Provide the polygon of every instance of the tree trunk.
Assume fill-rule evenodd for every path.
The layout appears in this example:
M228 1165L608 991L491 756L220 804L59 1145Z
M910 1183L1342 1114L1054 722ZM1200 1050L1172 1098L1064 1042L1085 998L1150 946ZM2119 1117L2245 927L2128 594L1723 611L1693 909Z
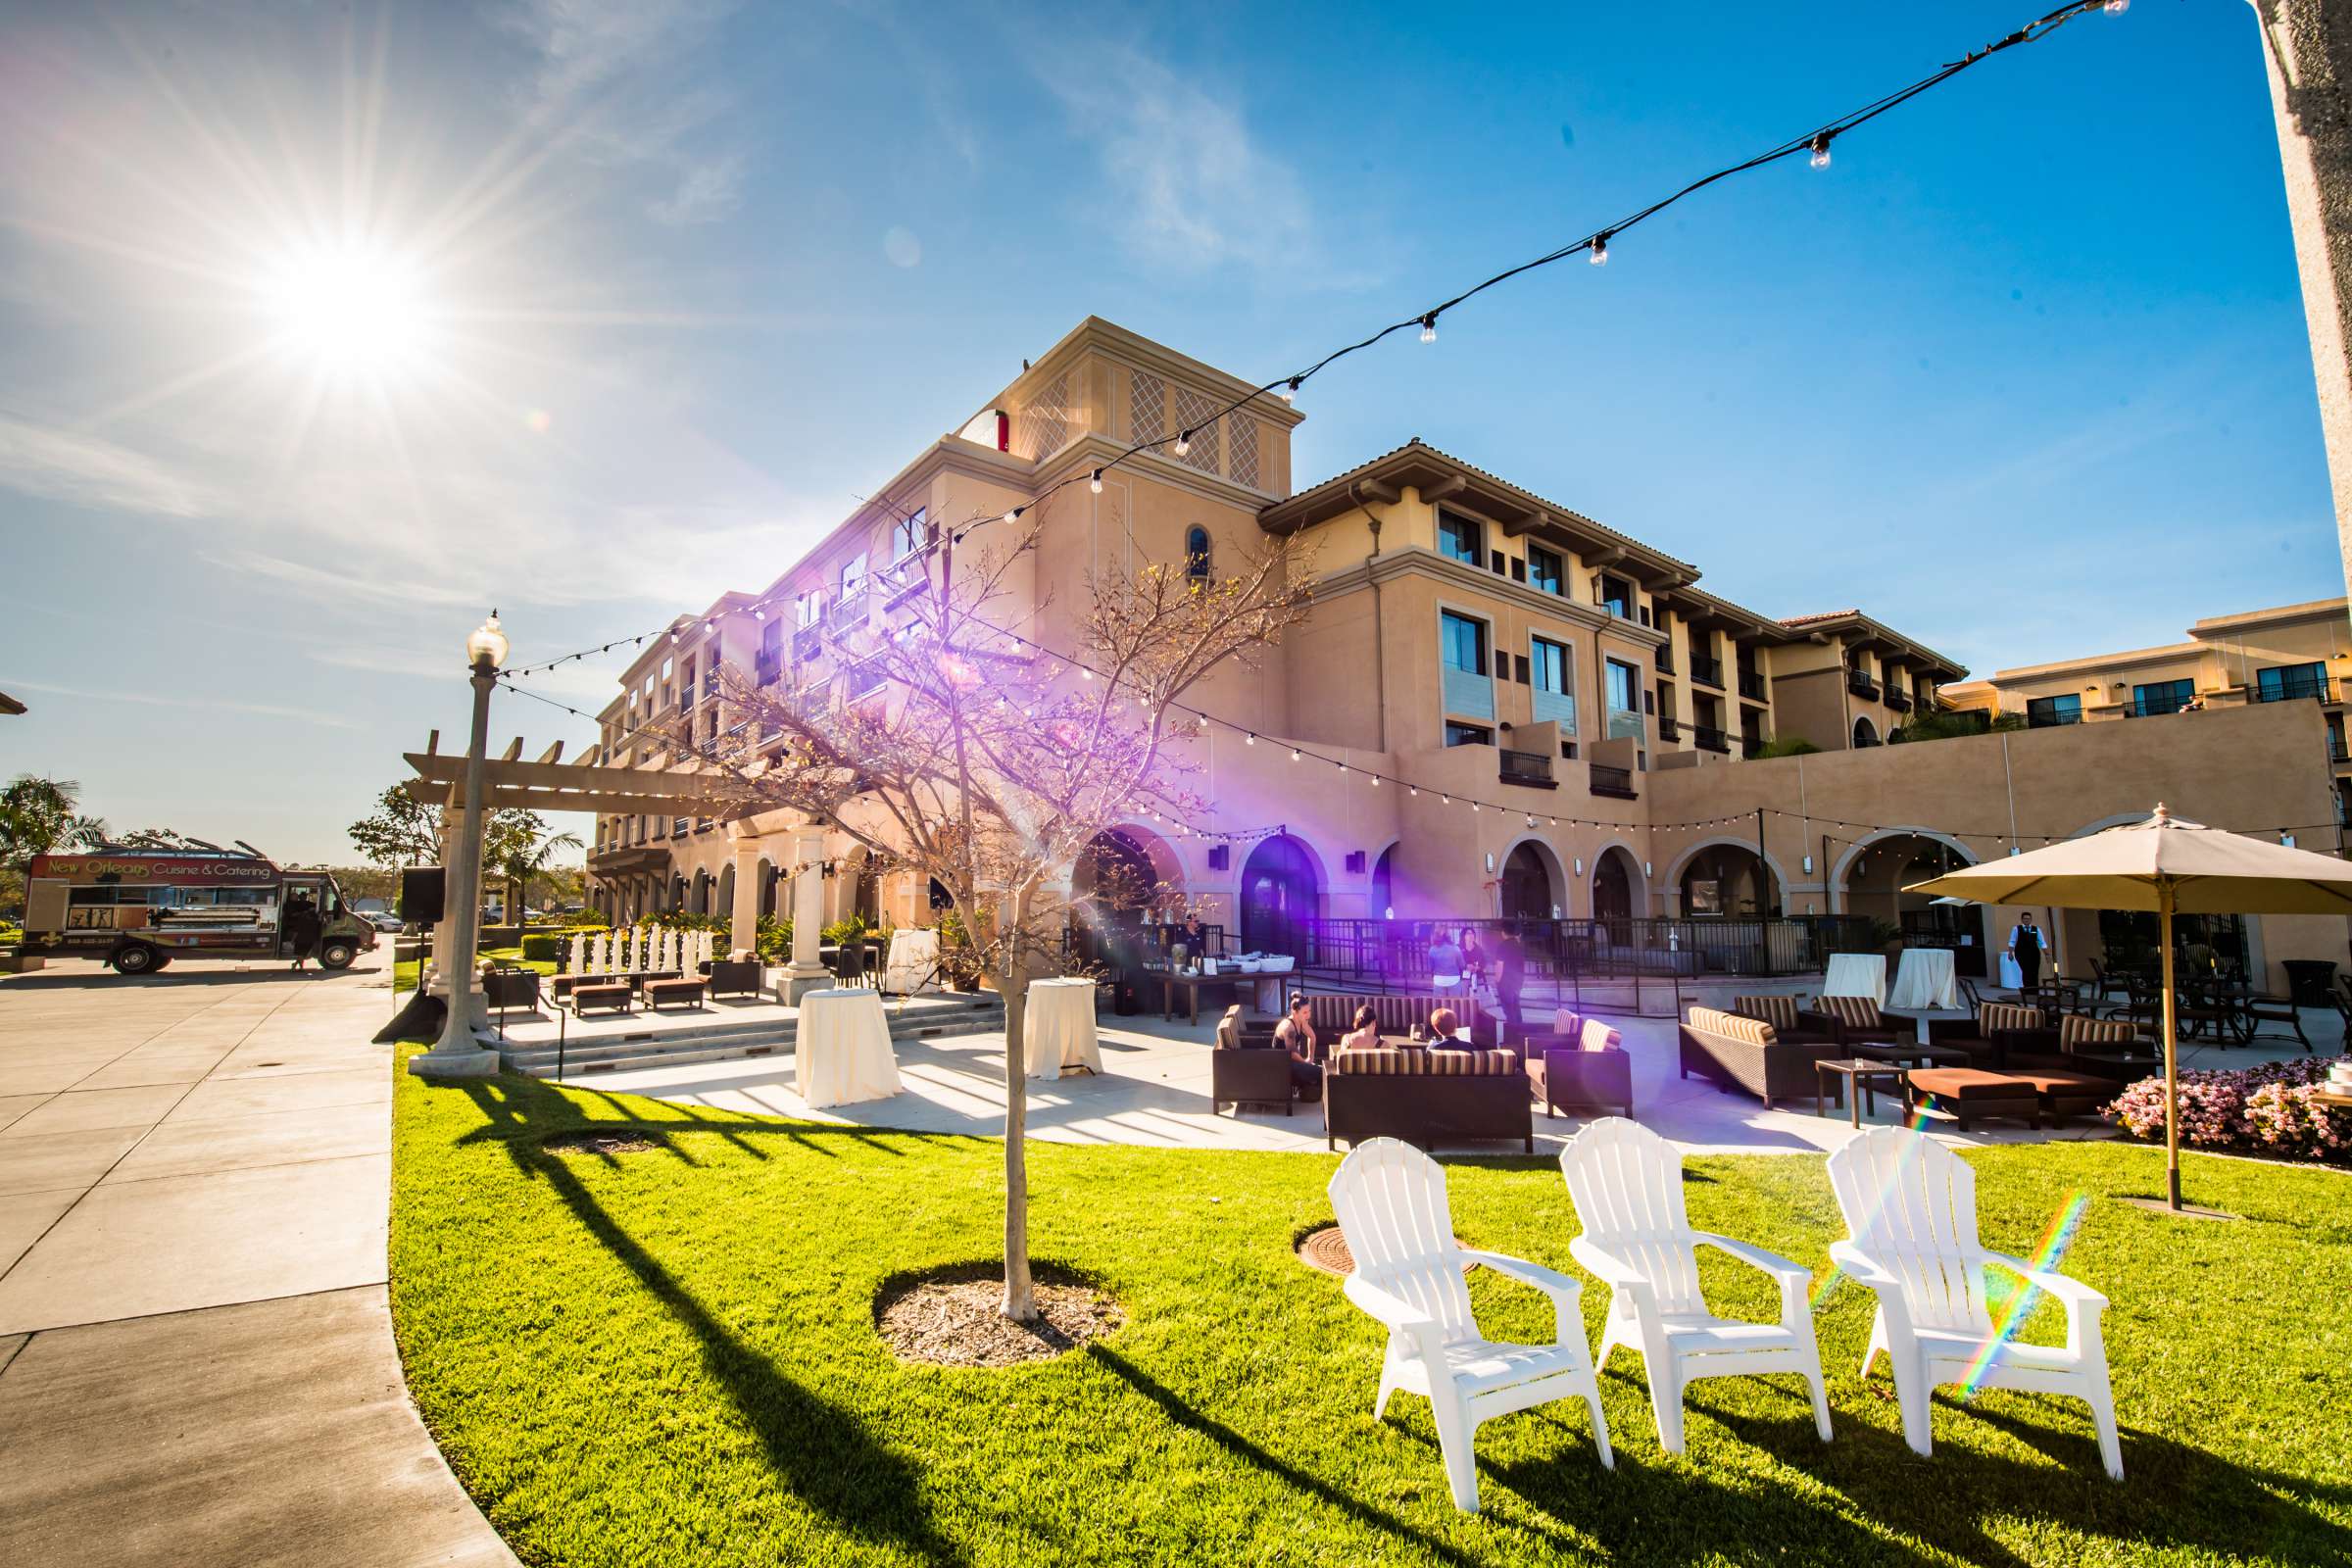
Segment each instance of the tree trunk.
M1026 1183L1025 1135L1026 1111L1025 1024L1027 963L1020 938L1025 929L1027 894L1016 893L999 941L1006 961L1001 963L998 984L1005 1005L1005 1095L1004 1160L1006 1195L1004 1230L1004 1290L1002 1312L1013 1322L1032 1322L1037 1317L1027 1242L1028 1194Z

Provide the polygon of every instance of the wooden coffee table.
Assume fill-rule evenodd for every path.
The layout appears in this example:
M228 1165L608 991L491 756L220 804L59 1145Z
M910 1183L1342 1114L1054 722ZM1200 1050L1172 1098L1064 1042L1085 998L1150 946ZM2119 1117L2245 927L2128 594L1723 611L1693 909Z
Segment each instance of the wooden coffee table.
M1833 1078L1837 1079L1849 1114L1849 1124L1859 1129L1866 1102L1869 1109L1875 1112L1875 1092L1884 1085L1890 1094L1899 1090L1907 1073L1905 1068L1883 1061L1860 1058L1826 1058L1817 1061L1816 1116L1826 1116L1826 1102Z
M1968 1052L1956 1048L1919 1043L1900 1044L1859 1044L1854 1047L1855 1057L1896 1066L1943 1066L1966 1067L1973 1063Z

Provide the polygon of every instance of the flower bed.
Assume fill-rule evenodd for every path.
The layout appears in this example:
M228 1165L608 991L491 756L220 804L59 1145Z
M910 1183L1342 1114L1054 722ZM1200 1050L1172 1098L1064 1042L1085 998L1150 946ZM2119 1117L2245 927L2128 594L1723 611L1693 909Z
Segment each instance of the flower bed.
M2315 1104L2314 1092L2337 1058L2306 1057L2261 1063L2245 1069L2185 1071L2179 1075L2180 1131L2183 1144L2192 1148L2247 1152L2284 1157L2343 1163L2352 1160L2352 1111ZM2157 1075L2130 1085L2103 1113L2137 1138L2160 1139L2164 1135L2164 1079Z

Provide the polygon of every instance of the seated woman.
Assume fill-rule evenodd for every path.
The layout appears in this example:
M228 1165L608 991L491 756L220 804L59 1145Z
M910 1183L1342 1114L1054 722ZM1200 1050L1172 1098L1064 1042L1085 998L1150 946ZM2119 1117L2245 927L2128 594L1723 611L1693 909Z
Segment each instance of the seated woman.
M1289 1053L1291 1078L1303 1102L1319 1102L1324 1070L1316 1059L1319 1054L1318 1044L1312 1024L1310 1004L1303 994L1291 996L1288 1014L1275 1030L1274 1046Z
M1429 1023L1430 1044L1433 1049L1472 1049L1468 1030L1461 1025L1455 1012L1449 1007L1439 1007L1431 1015Z
M1350 1031L1341 1040L1337 1049L1342 1052L1358 1049L1370 1050L1382 1048L1383 1042L1378 1031L1376 1009L1369 1004L1362 1004L1356 1010L1352 1019Z

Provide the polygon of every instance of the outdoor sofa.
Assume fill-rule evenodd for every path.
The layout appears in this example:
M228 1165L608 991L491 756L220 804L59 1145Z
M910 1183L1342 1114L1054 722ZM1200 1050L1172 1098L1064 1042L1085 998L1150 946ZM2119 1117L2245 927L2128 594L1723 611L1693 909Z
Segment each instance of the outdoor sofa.
M1768 1110L1777 1099L1812 1098L1820 1085L1815 1062L1842 1054L1843 1048L1837 1043L1782 1041L1771 1024L1712 1008L1691 1006L1679 1030L1679 1070L1684 1079L1696 1073L1727 1089L1740 1089L1759 1097Z
M1979 1002L1973 1020L1930 1019L1928 1028L1931 1045L1967 1052L1973 1068L1995 1071L2005 1067L2013 1039L2036 1037L2045 1027L2046 1017L2039 1007L2028 1004Z
M1289 1052L1273 1048L1271 1023L1248 1018L1238 1003L1228 1007L1218 1025L1211 1056L1212 1115L1228 1104L1279 1104L1290 1115L1297 1100L1291 1073Z
M1620 1033L1596 1019L1584 1019L1563 1010L1556 1018L1553 1033L1528 1037L1524 1048L1532 1097L1544 1103L1547 1117L1555 1117L1560 1106L1606 1108L1630 1117L1635 1113L1630 1054L1624 1050Z
M1353 1146L1376 1137L1394 1137L1421 1148L1482 1140L1519 1140L1533 1153L1533 1108L1529 1074L1514 1051L1411 1048L1342 1051L1333 1055L1322 1089L1328 1147L1344 1139Z
M1475 1039L1480 1017L1479 1004L1467 995L1306 994L1311 1023L1327 1054L1353 1026L1352 1019L1358 1007L1369 1004L1375 1010L1377 1031L1385 1036L1404 1036L1414 1024L1425 1025L1439 1007L1450 1008Z
M2068 1014L2057 1019L2054 1026L2015 1028L2002 1033L2006 1071L2055 1071L2086 1074L2119 1086L2161 1071L2161 1057L2153 1048L2141 1043L2137 1027L2132 1020Z

